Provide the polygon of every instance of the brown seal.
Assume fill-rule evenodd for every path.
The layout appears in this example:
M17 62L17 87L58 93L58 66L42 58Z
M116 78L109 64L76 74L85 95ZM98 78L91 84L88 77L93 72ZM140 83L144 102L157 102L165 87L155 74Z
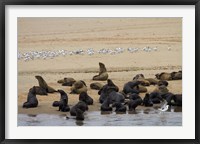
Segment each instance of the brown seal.
M72 85L71 90L72 95L73 93L76 94L80 94L82 92L87 92L87 87L85 82L81 80L77 81Z
M47 85L46 81L40 76L39 77L38 75L34 77L38 80L39 84L39 86L47 91L47 93L50 93L57 92L55 89Z
M107 70L104 64L100 62L99 63L99 74L94 76L93 79L94 80L104 81L108 79L108 75Z

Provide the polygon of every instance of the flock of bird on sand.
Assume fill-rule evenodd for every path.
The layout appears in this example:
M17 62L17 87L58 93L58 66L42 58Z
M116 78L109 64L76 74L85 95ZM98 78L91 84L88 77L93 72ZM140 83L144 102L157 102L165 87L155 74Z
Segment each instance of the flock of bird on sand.
M169 92L168 88L168 81L173 80L182 80L182 71L168 73L164 72L155 75L156 78L145 78L143 74L138 74L134 76L132 80L125 83L122 91L119 91L119 87L110 79L108 78L108 74L105 65L99 61L99 74L93 77L94 82L90 84L90 88L98 91L99 99L99 103L101 104L100 109L102 112L107 111L113 111L113 108L117 112L135 111L136 107L140 105L146 107L151 107L155 104L159 104L160 103L164 105L159 110L163 111L167 110L169 106L182 106L182 94L176 94ZM60 93L60 100L52 102L52 107L58 107L58 110L64 112L70 112L70 116L76 116L76 120L84 120L84 112L89 109L88 105L93 105L93 100L91 96L89 96L87 92L88 88L83 80L78 80L78 81L71 77L66 77L62 79L57 81L59 83L63 86L71 86L71 93L79 95L79 101L73 106L69 108L68 101L68 96L65 91L60 89L56 90L48 85L42 76L35 76L39 83L39 86L34 86L30 88L27 97L27 101L23 104L23 108L32 108L38 106L38 101L36 95L48 95L48 93L52 93L56 92ZM151 85L155 85L155 89L152 93L147 93L147 89L146 87ZM104 85L96 81L107 81L107 84ZM138 95L141 93L146 93L143 99Z
M41 51L32 51L24 53L22 53L18 52L18 60L22 60L27 61L38 59L45 59L49 58L52 59L59 56L74 55L86 55L103 54L107 54L114 55L122 53L126 51L130 52L131 53L135 53L140 51L147 52L151 52L158 51L159 48L157 47L151 47L147 46L147 47L140 48L134 47L130 47L126 49L124 48L118 48L112 49L104 48L96 51L92 48L87 48L89 49L85 50L80 49L71 51L64 50L48 51L50 50L46 51L45 50ZM168 47L167 50L170 51L171 49L171 47Z

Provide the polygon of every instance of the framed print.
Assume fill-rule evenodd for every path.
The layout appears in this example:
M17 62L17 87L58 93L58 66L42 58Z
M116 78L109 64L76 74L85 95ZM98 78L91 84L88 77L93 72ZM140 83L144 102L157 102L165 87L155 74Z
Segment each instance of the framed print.
M198 76L199 38L199 1L182 0L178 1L126 1L122 2L90 1L53 1L49 0L37 2L33 1L18 1L1 1L1 59L1 80L1 139L1 143L27 143L31 142L48 143L141 143L199 143L199 119Z

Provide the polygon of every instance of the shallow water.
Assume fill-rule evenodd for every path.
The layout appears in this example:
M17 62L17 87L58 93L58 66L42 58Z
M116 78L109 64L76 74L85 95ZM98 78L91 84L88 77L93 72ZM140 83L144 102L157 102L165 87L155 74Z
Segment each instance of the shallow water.
M173 111L163 112L156 110L148 109L144 109L146 110L136 110L136 112L127 112L123 114L116 114L116 112L106 113L102 113L99 111L86 112L84 113L85 119L84 121L78 121L73 117L68 114L68 116L65 112L63 115L43 114L33 115L22 114L18 114L18 126L182 126L182 112L177 112Z

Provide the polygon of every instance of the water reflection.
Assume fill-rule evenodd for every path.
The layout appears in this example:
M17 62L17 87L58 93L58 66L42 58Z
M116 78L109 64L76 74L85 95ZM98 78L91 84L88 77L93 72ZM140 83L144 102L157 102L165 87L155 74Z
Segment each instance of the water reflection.
M77 120L72 115L71 117L69 113L64 113L61 115L55 115L43 114L33 115L19 114L18 117L18 126L181 126L182 124L182 108L172 107L171 107L169 111L165 112L162 112L156 109L148 108L144 110L138 109L140 110L130 111L125 112L127 113L106 112L95 111L89 112L85 112L85 120L83 121Z

